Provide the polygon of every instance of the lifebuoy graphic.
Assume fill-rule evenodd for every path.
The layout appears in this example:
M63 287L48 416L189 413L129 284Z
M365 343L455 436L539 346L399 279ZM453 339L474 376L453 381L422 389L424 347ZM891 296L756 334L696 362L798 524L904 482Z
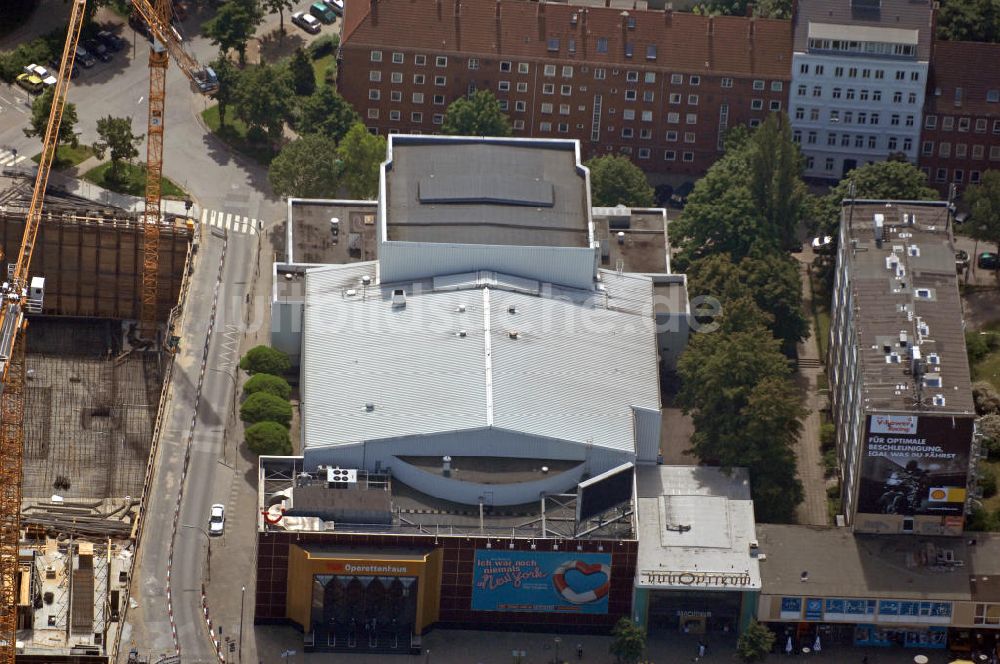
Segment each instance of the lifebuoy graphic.
M609 565L598 563L589 564L579 560L572 560L564 563L558 567L553 575L553 584L562 597L567 601L573 604L587 604L601 600L609 593L611 570ZM606 581L599 587L581 592L572 588L566 581L566 572L574 570L586 576L603 572Z
M280 510L277 517L271 517L269 509L262 509L261 512L264 519L267 523L271 525L275 525L279 523L282 518L284 513L284 509Z

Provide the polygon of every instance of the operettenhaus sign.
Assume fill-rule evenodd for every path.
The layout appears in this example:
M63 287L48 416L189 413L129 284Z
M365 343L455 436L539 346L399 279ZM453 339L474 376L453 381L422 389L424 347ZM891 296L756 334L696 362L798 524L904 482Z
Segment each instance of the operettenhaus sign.
M731 572L643 570L639 573L639 586L680 588L689 587L740 589L751 586L752 580L749 573Z

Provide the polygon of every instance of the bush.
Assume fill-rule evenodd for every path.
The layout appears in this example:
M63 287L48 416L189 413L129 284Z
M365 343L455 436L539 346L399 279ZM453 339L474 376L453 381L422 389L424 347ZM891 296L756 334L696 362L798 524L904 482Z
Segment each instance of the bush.
M832 477L836 474L838 466L838 462L836 450L832 449L826 449L822 455L822 462L824 469L824 477L828 478Z
M966 531L972 531L987 532L1000 530L1000 511L990 511L979 507L973 509L967 520L965 528Z
M291 364L287 354L267 346L259 345L249 350L240 360L239 367L251 374L262 373L276 375L281 375L289 371Z
M982 448L990 460L996 460L1000 459L1000 414L989 414L982 417L978 422L978 429L982 436Z
M981 334L977 331L966 331L965 336L968 359L971 366L978 363L989 354L989 346L987 342L986 335Z
M257 455L279 455L286 456L292 454L292 448L288 429L284 426L275 422L264 421L252 425L245 430L245 439L250 450Z
M836 432L835 425L829 422L821 423L819 434L821 450L826 451L834 448L836 440Z
M997 492L997 473L993 467L985 465L980 465L980 476L978 480L979 487L982 489L984 500L993 497Z
M972 384L973 397L977 414L981 415L1000 414L1000 395L989 382L983 381L978 381Z
M292 412L291 404L287 401L271 394L260 392L250 396L245 400L240 409L240 419L248 423L255 423L267 421L279 423L286 426L290 423Z
M756 662L765 659L773 647L775 640L775 635L770 629L753 619L748 626L740 636L737 643L737 654L743 662Z
M260 373L251 377L244 385L244 394L248 396L257 393L267 393L278 397L284 400L289 400L291 393L291 387L285 379L279 376L265 373Z
M338 35L327 35L316 40L308 46L309 55L315 60L336 52L339 47L340 40Z

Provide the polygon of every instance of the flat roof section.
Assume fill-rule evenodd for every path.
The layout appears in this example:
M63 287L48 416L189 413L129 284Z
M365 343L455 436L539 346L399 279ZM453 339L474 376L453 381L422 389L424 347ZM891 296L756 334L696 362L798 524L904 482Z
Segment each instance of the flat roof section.
M588 247L589 237L586 181L568 141L510 141L505 144L428 139L424 141L393 141L391 167L386 170L387 208L387 237L389 241L526 246ZM516 177L497 178L499 173L517 173Z
M592 212L596 238L601 243L601 266L613 270L641 273L669 273L669 245L666 228L667 215L666 210L658 208L630 208L621 207L593 207Z
M290 229L286 229L286 249L284 262L302 264L341 264L374 260L377 256L376 225L377 202L297 199L289 199L288 218L286 223L290 224Z
M1000 601L1000 587L982 581L1000 573L1000 535L987 533L968 533L963 537L926 537L911 535L857 535L845 528L768 524L757 524L760 551L768 557L760 566L763 579L762 593L773 595L864 598Z

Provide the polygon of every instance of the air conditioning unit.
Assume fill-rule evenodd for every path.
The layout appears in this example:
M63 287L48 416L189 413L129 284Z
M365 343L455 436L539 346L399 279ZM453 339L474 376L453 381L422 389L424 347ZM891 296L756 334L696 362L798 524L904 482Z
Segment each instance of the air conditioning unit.
M357 483L357 469L343 469L339 467L327 467L327 482L330 487L345 486Z

